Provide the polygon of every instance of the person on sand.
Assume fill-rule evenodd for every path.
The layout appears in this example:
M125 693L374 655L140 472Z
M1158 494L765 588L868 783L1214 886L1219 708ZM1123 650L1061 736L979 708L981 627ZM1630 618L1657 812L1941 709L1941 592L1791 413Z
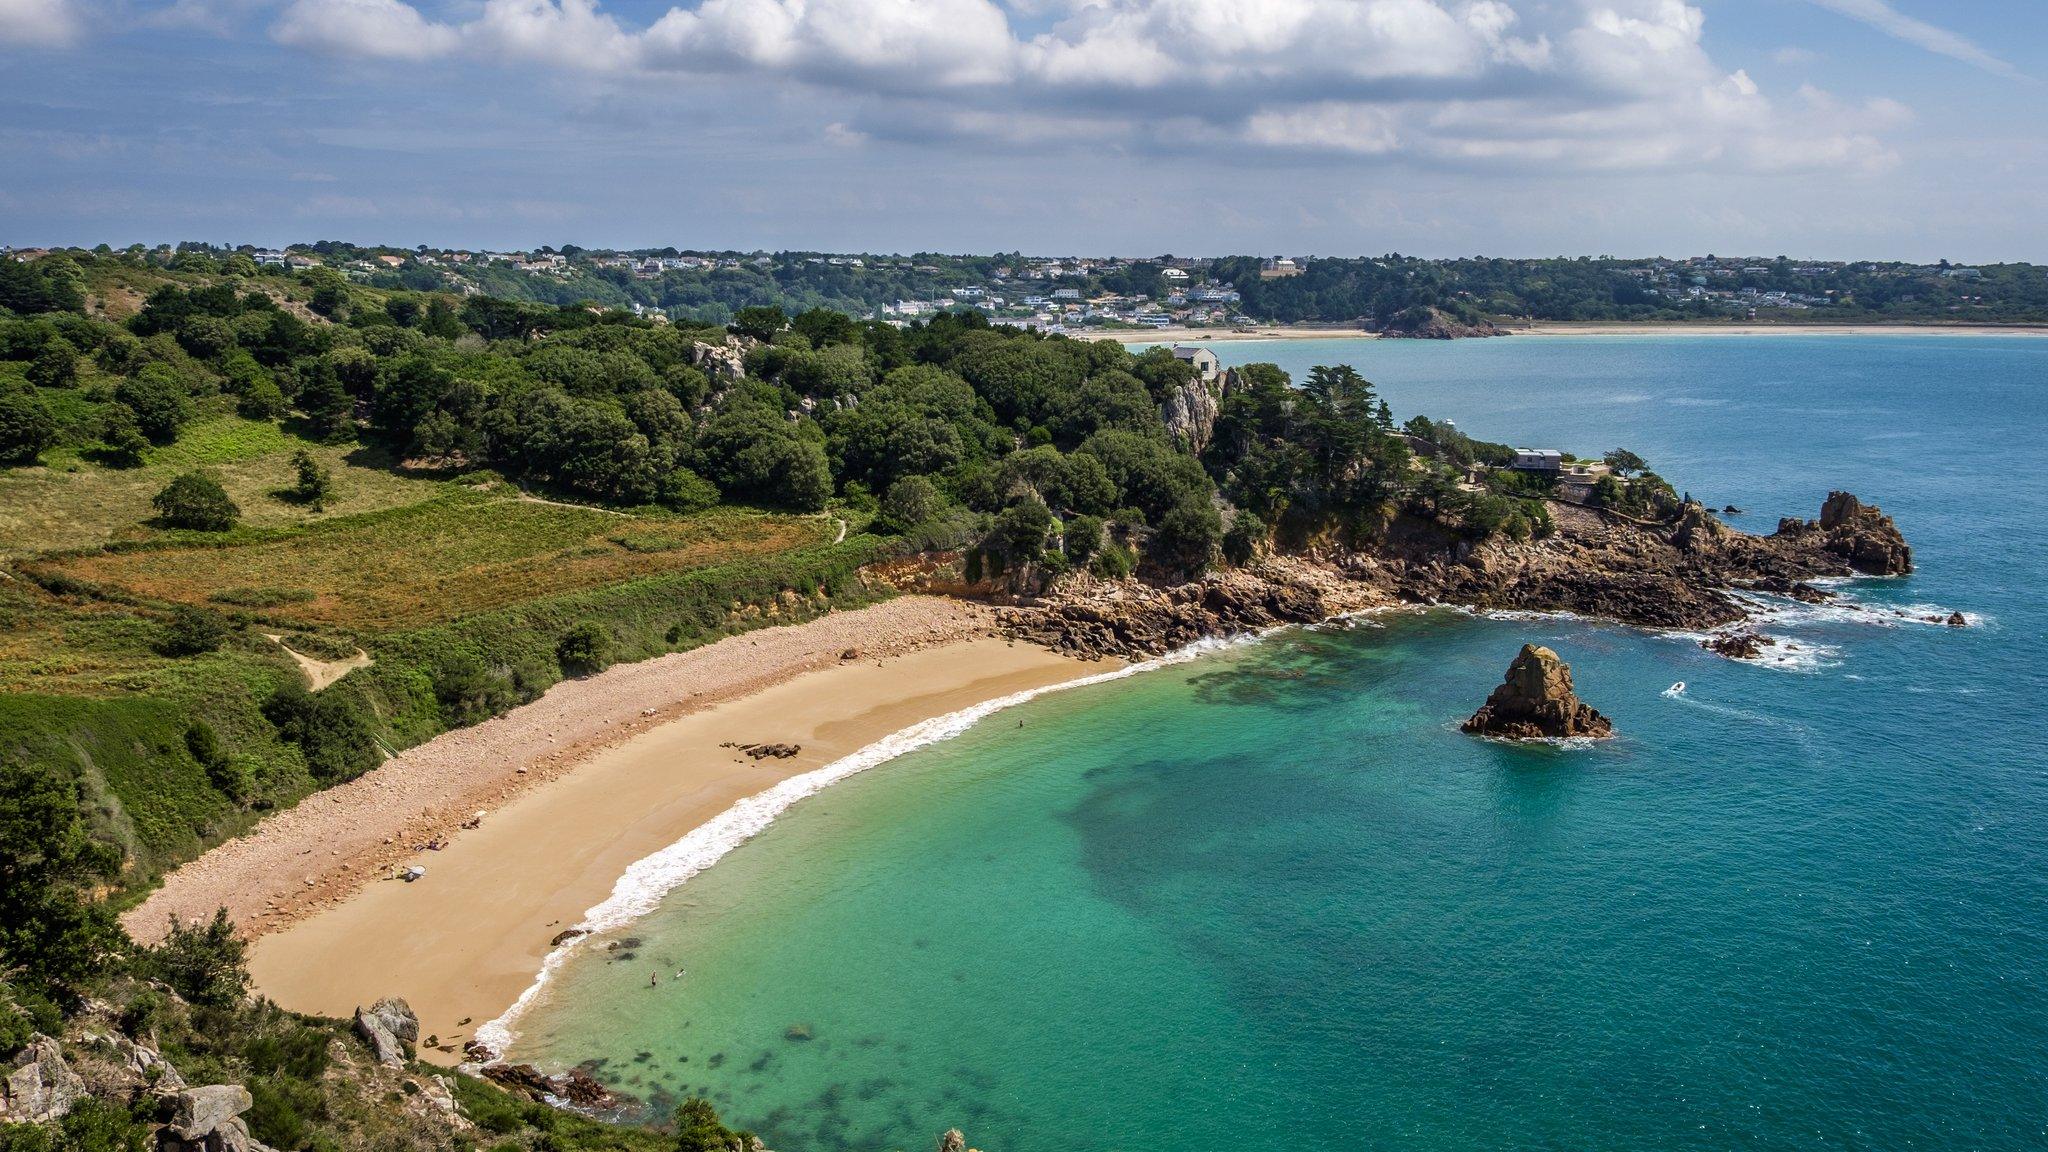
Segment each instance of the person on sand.
M658 973L650 973L650 981L649 988L658 988Z

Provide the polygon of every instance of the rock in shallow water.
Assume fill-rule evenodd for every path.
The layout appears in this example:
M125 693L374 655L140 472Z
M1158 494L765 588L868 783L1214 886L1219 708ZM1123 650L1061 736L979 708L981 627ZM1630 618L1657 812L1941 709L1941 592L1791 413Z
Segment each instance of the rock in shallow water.
M1484 705L1461 726L1464 732L1507 739L1532 739L1580 737L1603 738L1614 734L1611 722L1576 697L1569 666L1547 647L1525 645L1509 668L1503 683L1495 688Z

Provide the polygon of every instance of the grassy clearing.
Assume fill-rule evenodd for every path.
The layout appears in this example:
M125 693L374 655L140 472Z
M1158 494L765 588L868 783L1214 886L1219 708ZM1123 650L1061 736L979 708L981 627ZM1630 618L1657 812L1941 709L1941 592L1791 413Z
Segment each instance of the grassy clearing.
M362 635L419 627L528 601L661 574L768 556L828 540L830 526L821 521L725 509L692 517L633 516L450 489L428 502L283 532L236 532L224 542L155 543L136 548L85 554L37 563L35 567L151 601L200 604L259 575L277 603L261 610L265 618L296 626L330 627Z
M146 539L156 534L145 523L153 514L149 500L175 475L198 468L211 468L243 512L243 524L261 529L310 524L430 500L452 487L447 481L403 475L392 468L393 461L371 448L323 445L294 437L274 423L222 416L189 426L174 444L152 450L144 464L132 469L109 468L83 459L72 449L46 451L44 466L0 471L0 559L16 559L48 551L86 547L109 541ZM304 448L331 468L336 495L319 513L276 496L296 480L291 456Z

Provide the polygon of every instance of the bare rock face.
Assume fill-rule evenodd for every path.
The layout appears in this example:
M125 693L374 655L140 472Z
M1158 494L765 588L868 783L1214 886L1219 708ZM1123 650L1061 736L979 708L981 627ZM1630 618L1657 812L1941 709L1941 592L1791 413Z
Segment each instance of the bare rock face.
M1508 669L1503 685L1496 687L1484 705L1461 726L1468 733L1510 739L1531 739L1585 737L1603 738L1613 735L1611 722L1576 697L1569 668L1552 649L1526 644Z
M739 381L745 378L745 356L750 342L738 337L728 337L723 343L715 344L700 341L693 343L690 354L691 364L705 373L714 383Z
M1761 657L1763 648L1775 645L1776 640L1752 630L1740 629L1735 631L1712 636L1701 641L1701 647L1732 659L1753 660Z
M1856 572L1868 575L1898 575L1912 571L1911 549L1890 517L1874 505L1864 505L1851 493L1832 490L1825 501L1818 520L1804 522L1789 518L1781 520L1777 535L1796 538L1818 536L1819 549L1840 559Z
M1161 405L1161 417L1176 444L1190 454L1199 455L1209 444L1219 412L1218 396L1203 382L1195 379L1170 393Z
M14 1065L0 1081L0 1121L12 1123L50 1121L63 1117L86 1092L84 1081L67 1065L57 1040L38 1033L14 1059Z
M405 1043L417 1043L419 1034L417 1018L406 1002L398 998L385 998L377 1001L368 1009L357 1008L354 1020L355 1030L372 1049L379 1063L389 1067L402 1067L407 1059Z

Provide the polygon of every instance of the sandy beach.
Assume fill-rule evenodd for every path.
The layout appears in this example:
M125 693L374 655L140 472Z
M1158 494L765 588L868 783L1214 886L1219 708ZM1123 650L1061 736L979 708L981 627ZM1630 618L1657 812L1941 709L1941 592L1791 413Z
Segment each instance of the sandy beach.
M1723 335L1728 336L1782 335L1891 335L2048 336L2048 326L2028 325L1781 323L1757 322L1684 324L1647 322L1537 322L1523 326L1508 326L1510 334L1521 336ZM1375 334L1355 326L1309 326L1267 325L1226 329L1178 329L1091 331L1072 334L1077 340L1111 340L1124 344L1182 343L1208 344L1256 341L1328 339L1373 339Z
M912 724L993 699L1110 670L986 635L985 609L927 597L903 597L875 607L741 636L565 685L499 720L443 736L330 793L319 794L171 875L163 889L125 918L133 931L160 934L169 914L198 918L224 904L250 936L254 989L290 1009L341 1016L384 995L403 996L449 1052L421 1050L423 1057L452 1063L476 1026L502 1013L534 979L555 935L608 895L624 870L747 797L840 758ZM795 757L753 759L730 746L763 742L800 745ZM416 863L427 875L410 884L389 877ZM458 827L472 809L486 810L477 828ZM437 851L418 847L437 836L445 841ZM855 644L862 658L840 659Z

